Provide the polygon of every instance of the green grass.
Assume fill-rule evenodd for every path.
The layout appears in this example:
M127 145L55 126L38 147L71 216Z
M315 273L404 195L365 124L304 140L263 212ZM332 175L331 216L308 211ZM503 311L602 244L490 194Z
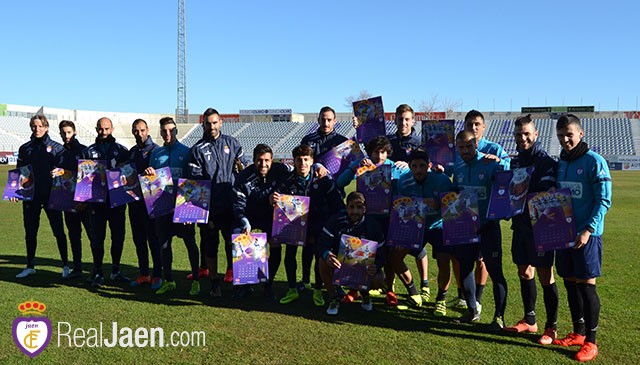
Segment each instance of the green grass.
M24 230L22 226L21 205L1 201L0 240L0 340L0 364L22 364L29 360L15 346L11 337L11 324L18 315L17 305L30 298L47 304L46 316L52 321L54 332L50 346L31 362L51 364L122 363L182 363L248 364L311 363L315 364L366 363L452 363L554 364L571 363L575 349L538 346L534 336L516 336L491 334L486 331L493 308L490 280L484 296L484 312L482 324L474 326L454 324L450 319L460 314L451 310L449 319L441 320L432 317L433 301L422 309L401 311L387 309L380 298L374 298L374 312L364 313L357 304L343 306L336 318L326 316L323 309L313 307L310 294L304 293L299 300L289 305L263 304L261 287L245 303L237 304L229 299L230 286L224 286L225 298L215 301L207 298L208 284L203 282L203 295L196 298L188 297L186 250L180 241L174 241L174 268L179 288L172 297L158 297L149 288L133 289L127 285L107 286L97 292L89 290L82 282L65 282L61 281L59 256L45 216L42 217L37 255L37 275L19 281L15 276L24 266ZM604 239L603 276L597 280L602 304L599 335L600 354L595 363L622 364L640 364L640 313L638 305L640 247L638 243L640 212L637 208L640 196L640 172L613 172L613 206L607 215ZM74 327L91 328L103 323L106 336L110 336L112 321L117 321L120 327L162 327L166 333L173 331L205 331L207 346L174 348L70 348L64 344L57 346L57 322L69 322ZM507 223L503 223L504 265L509 287L506 321L511 324L523 316L516 270L510 259L510 231ZM123 257L123 272L134 277L137 264L134 247L128 230ZM560 285L559 333L564 334L571 329L564 287ZM284 269L281 265L275 288L280 295L286 292ZM90 250L85 236L83 251L85 269L90 269ZM544 323L544 307L539 289L538 306L539 324ZM436 279L436 264L430 259L430 278ZM5 178L7 167L0 167L0 180ZM104 262L111 262L108 249ZM434 281L431 285L433 293L437 290Z

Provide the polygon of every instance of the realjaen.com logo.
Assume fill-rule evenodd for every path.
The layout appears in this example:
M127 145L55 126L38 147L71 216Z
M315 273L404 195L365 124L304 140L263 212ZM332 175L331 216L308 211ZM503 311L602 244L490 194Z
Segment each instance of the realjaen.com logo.
M46 308L46 304L31 300L18 305L18 309L23 315L14 320L12 328L13 339L17 347L28 356L32 358L40 354L47 346L51 340L52 330L51 321L43 315Z

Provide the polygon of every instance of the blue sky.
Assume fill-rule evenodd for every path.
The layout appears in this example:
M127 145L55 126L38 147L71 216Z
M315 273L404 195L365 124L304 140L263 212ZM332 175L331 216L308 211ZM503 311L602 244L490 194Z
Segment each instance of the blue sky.
M418 108L421 102L436 96L441 100L457 100L461 111L476 108L485 111L518 110L522 106L594 105L597 110L636 110L640 94L639 1L363 1L187 1L187 105L191 113L200 113L207 107L214 107L224 113L236 113L239 109L291 108L296 112L317 112L324 104L346 112L345 98L365 90L374 95L381 95L388 111L405 102ZM58 2L21 0L3 3L0 31L3 35L0 86L0 103L20 104L107 111L173 113L176 107L177 1L159 0L63 1Z

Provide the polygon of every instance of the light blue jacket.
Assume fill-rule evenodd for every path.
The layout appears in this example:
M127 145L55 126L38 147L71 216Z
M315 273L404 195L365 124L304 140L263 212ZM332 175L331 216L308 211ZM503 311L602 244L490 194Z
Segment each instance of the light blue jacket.
M353 171L355 166L356 166L360 163L360 159L351 163L348 168L339 176L336 182L338 187L342 189L351 183L356 177L356 173ZM404 173L409 171L408 167L404 169L399 169L392 160L386 159L382 165L391 165L391 174L393 190L395 193L396 189L397 179Z
M190 154L190 149L186 146L178 141L177 141L172 145L164 145L153 150L149 162L149 166L155 169L166 167L170 167L173 181L177 187L179 177L180 178L189 178L188 174L189 170L188 169Z
M611 205L612 184L610 172L607 163L603 157L590 150L586 154L573 161L560 160L558 166L557 184L559 188L567 188L571 190L572 204L577 232L581 232L589 226L593 231L592 235L601 236L604 229L604 218L606 213Z
M428 204L427 215L425 225L428 229L442 228L442 219L440 205L440 193L448 192L451 188L451 182L447 176L443 174L432 172L428 172L425 179L422 183L418 183L410 171L403 174L398 181L397 186L397 195L424 198L428 199Z
M495 172L499 171L503 171L503 166L497 162L493 161L483 162L484 153L477 152L476 158L468 163L461 159L456 164L454 168L453 187L461 189L472 189L476 191L478 198L479 212L482 224L487 221L486 216Z

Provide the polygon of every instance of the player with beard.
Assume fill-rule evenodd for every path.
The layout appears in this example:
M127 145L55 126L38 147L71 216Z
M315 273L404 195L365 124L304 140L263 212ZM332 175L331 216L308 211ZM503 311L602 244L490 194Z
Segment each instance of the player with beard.
M91 216L91 211L86 204L78 203L75 212L64 211L64 219L68 232L73 258L73 267L68 279L82 277L82 226L84 226L87 236L91 242L92 235ZM59 155L58 167L72 172L74 179L77 174L78 162L82 152L86 147L77 140L77 133L75 125L72 121L64 120L59 123L60 136L63 142L63 152Z
M162 263L159 243L155 230L155 220L149 218L145 203L143 199L128 204L129 218L133 240L136 250L140 272L136 280L131 281L131 286L135 287L150 283L151 289L158 290L162 282L161 278L162 268ZM135 137L136 143L129 151L130 159L135 165L137 175L142 175L149 166L149 162L152 152L159 147L149 135L149 128L146 121L142 119L136 119L132 125L132 133ZM149 267L149 251L150 251L153 263L153 274L151 277Z
M203 138L197 142L191 149L188 176L195 180L211 180L211 195L210 214L208 223L198 225L200 230L200 249L205 258L207 269L200 267L199 278L208 275L211 283L210 295L215 298L220 298L222 294L218 272L218 247L220 243L220 233L225 241L224 246L227 266L224 281L231 282L233 276L231 258L231 232L233 221L232 205L233 199L233 187L235 179L234 168L237 162L245 162L243 150L237 139L221 133L222 119L217 109L209 108L203 112Z
M290 171L288 167L281 163L274 163L272 149L264 144L258 144L253 151L253 164L249 166L239 173L233 187L234 198L233 203L233 214L236 221L237 231L247 234L256 229L266 233L270 241L272 229L273 206L274 202L272 195L288 176ZM281 244L274 244L270 243L268 265L269 277L264 287L264 295L267 301L275 300L272 285L281 261L282 249ZM233 299L242 300L252 292L250 285L244 285L237 288Z
M535 306L537 294L534 275L536 271L543 290L544 300L547 317L544 333L537 341L542 344L549 345L556 337L556 331L558 307L558 292L553 273L554 251L540 253L536 252L528 209L526 204L523 213L512 218L512 260L517 265L525 316L514 326L504 327L506 331L519 333L524 332L537 333L537 326L535 312ZM546 191L555 186L556 180L557 162L551 158L543 148L541 143L537 141L538 133L536 126L530 115L526 115L516 119L514 133L518 154L511 161L511 169L524 168L532 166L534 170L529 185L529 193Z
M382 267L386 259L385 250L385 238L378 221L365 215L366 211L366 203L364 194L357 192L351 192L346 199L346 209L332 216L325 225L318 241L318 247L320 258L320 273L331 302L325 312L329 315L337 315L340 305L337 288L333 283L334 270L340 268L341 264L337 257L339 250L342 234L378 242L378 246L374 265L370 265L367 269L368 275L372 278L371 288L378 288L382 283ZM361 306L366 312L373 309L368 291L361 291L362 301Z
M130 282L131 280L120 272L120 264L125 238L125 215L126 205L110 208L108 194L105 203L91 203L93 235L91 246L94 266L91 277L89 279L93 288L100 288L104 283L103 265L104 253L104 243L106 236L107 222L111 232L111 245L112 269L110 279L116 282ZM97 120L96 127L97 136L95 142L82 152L82 159L103 160L107 163L106 169L115 169L129 161L129 153L127 149L116 141L112 134L114 129L112 121L108 118L104 117Z
M473 133L465 130L456 135L456 146L460 159L455 165L453 179L453 188L475 191L478 197L480 223L480 245L472 244L455 245L454 250L454 256L459 263L461 279L467 305L469 312L458 321L468 323L480 321L481 307L476 299L476 283L473 273L473 265L482 256L488 272L493 282L493 290L495 307L494 318L491 324L491 329L497 331L504 327L504 312L506 307L507 291L507 285L502 268L502 240L499 222L495 220L487 220L486 215L489 202L489 196L495 172L500 171L504 168L497 161L485 159L485 155L477 150L477 142Z

